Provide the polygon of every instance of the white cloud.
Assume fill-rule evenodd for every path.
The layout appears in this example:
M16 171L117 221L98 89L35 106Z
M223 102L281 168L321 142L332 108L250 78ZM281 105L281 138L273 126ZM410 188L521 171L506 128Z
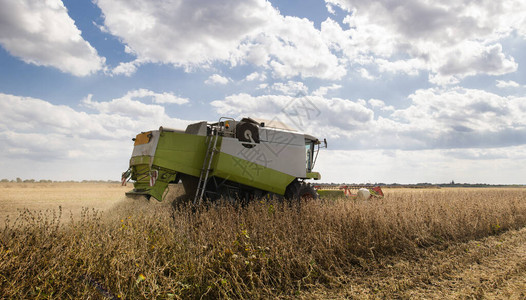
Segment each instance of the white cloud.
M107 31L120 38L140 62L168 63L190 69L194 67L207 66L216 61L229 63L233 66L248 63L270 69L275 78L290 78L295 76L331 79L339 79L346 74L345 61L341 61L325 43L321 33L310 20L283 16L266 0L256 0L238 1L232 0L167 2L159 0L139 3L134 1L116 0L96 0L104 15L104 25ZM129 65L118 66L116 72L127 74Z
M524 98L508 97L502 97L485 91L459 88L447 90L440 90L436 89L420 90L411 95L412 105L408 108L395 111L392 115L394 121L400 124L396 134L414 140L409 144L418 147L418 140L423 148L434 148L499 147L526 144L526 130Z
M99 102L92 100L91 94L81 101L85 107L95 110L95 114L75 110L70 107L61 105L55 105L40 99L10 95L0 93L0 130L12 131L17 133L40 134L58 134L66 137L73 136L89 139L96 139L119 138L136 134L137 132L159 127L164 124L169 126L185 124L179 120L168 117L163 107L155 104L146 104L132 99L128 96L105 102Z
M111 69L111 74L114 75L123 75L129 77L135 73L139 64L135 61L131 61L133 62L122 62L116 67L112 70Z
M168 103L183 104L189 101L186 99L180 98L168 93L159 94L143 89L128 92L125 96L106 102L97 102L92 100L92 95L89 95L82 100L82 104L86 107L93 109L103 114L108 114L114 116L123 116L131 118L151 118L159 121L168 119L165 113L164 107L159 105L146 104L134 99L148 97L152 97L154 103L158 103L163 104Z
M422 150L414 151L394 150L390 151L380 150L332 150L329 140L329 149L320 151L315 168L322 174L322 182L351 183L420 183L424 182L437 183L446 183L452 180L456 182L501 184L506 183L524 184L526 177L523 171L526 166L526 146L481 149L473 148L449 150Z
M162 62L180 65L205 63L214 60L230 60L231 51L237 47L246 36L252 33L267 22L276 13L268 2L255 0L239 2L235 1L206 1L176 2L154 1L145 2L97 0L96 4L100 7L104 15L104 23L109 32L119 37L141 57L153 62Z
M334 7L331 3L326 3L326 7L328 12L333 15L337 14L336 13Z
M323 173L323 181L370 182L439 182L450 181L523 183L525 178L522 171L526 165L526 99L518 97L503 97L483 91L459 88L439 89L418 90L409 97L410 107L396 110L387 117L376 116L369 107L382 110L389 106L381 99L351 100L314 95L297 98L287 95L273 95L253 96L238 93L212 103L218 113L235 117L248 116L280 120L300 130L328 140L330 149L337 149L343 145L353 150L332 150L320 153L317 170ZM189 122L169 117L162 106L155 104L146 104L136 100L152 96L153 92L146 90L134 90L119 98L108 101L94 101L90 95L81 102L93 112L84 112L38 99L0 94L0 159L3 169L11 171L1 176L8 177L30 163L36 169L60 168L69 172L43 177L62 179L84 179L90 174L99 174L102 167L109 178L117 178L125 168L132 148L130 139L139 132L164 126L182 128ZM38 174L38 170L33 172L27 170L26 174Z
M222 76L218 74L213 74L204 82L207 84L212 85L217 84L224 85L228 84L231 80L229 78Z
M191 122L169 117L162 106L142 103L130 98L148 96L152 93L144 89L128 93L124 97L105 102L93 101L91 94L82 101L83 106L93 109L93 113L79 111L67 106L55 105L40 99L4 94L0 93L0 159L11 173L1 175L11 177L12 172L29 165L34 166L33 170L26 170L26 174L38 174L40 167L48 171L42 177L56 179L99 179L103 177L110 179L118 179L120 172L125 171L133 145L130 139L142 131L155 129L162 125L173 128L183 128ZM54 169L58 173L49 173Z
M507 57L502 52L502 46L497 44L486 46L475 43L467 43L467 41L454 50L443 55L440 60L441 64L437 69L438 73L437 76L440 77L460 79L467 76L479 74L502 75L516 71L518 66L512 57Z
M345 67L346 61L339 58L333 53L332 49L324 40L323 33L316 29L310 20L291 17L280 17L266 32L266 34L261 35L257 43L250 46L249 51L255 47L262 47L267 50L269 57L276 57L276 59L269 59L268 65L272 68L274 77L283 78L288 78L296 76L307 77L314 77L334 80L341 79L347 72ZM272 36L268 36L267 32L274 33Z
M412 59L391 61L385 59L379 58L374 60L377 65L378 63L379 71L382 72L386 72L406 74L412 76L418 75L420 70L426 69L426 63L421 59L416 58Z
M133 100L128 97L117 98L107 102L98 102L92 100L92 95L89 95L82 100L82 105L88 108L94 109L97 113L121 117L130 118L136 117L137 118L143 118L162 119L165 114L165 110L163 106L145 104L139 101Z
M333 84L330 86L322 86L320 87L312 93L315 96L324 96L330 91L334 91L339 89L343 87L341 86L343 85Z
M252 116L268 119L276 118L301 131L335 140L338 146L353 149L447 149L505 147L526 144L526 97L504 97L480 90L454 88L452 89L433 89L419 90L408 97L411 103L407 108L397 109L380 99L358 100L325 97L321 92L303 97L293 97L289 95L271 95L253 96L246 94L231 95L222 100L211 102L219 114L239 117ZM367 106L388 114L375 116L374 111Z
M500 88L507 88L511 87L513 88L520 87L520 86L517 82L513 81L510 80L510 81L497 80L497 82L496 86Z
M189 99L176 96L172 93L162 92L164 93L158 93L145 89L139 89L137 90L133 90L128 92L123 98L133 100L131 99L144 98L151 98L153 103L164 104L184 104L189 102Z
M262 81L266 80L267 77L266 76L264 73L253 72L245 77L245 80L248 81Z
M526 22L526 2L515 0L502 1L498 3L465 1L447 2L425 2L413 0L396 3L389 1L341 0L325 0L329 4L336 5L350 13L344 20L349 29L343 29L331 19L322 23L322 31L327 33L326 38L335 48L339 48L352 61L367 64L373 61L378 64L380 72L403 72L410 75L416 75L419 70L430 71L430 81L439 84L448 84L455 83L467 76L482 74L499 75L517 71L517 64L513 58L503 52L500 40L511 35L513 30L526 37L523 26Z
M376 109L379 109L383 111L393 111L396 109L392 106L387 106L384 101L376 99L371 99L367 101L370 106Z
M364 68L361 68L358 70L362 78L369 80L374 80L378 78L376 77L371 75L368 70Z
M351 135L355 132L367 131L372 124L374 115L373 111L366 107L366 103L358 101L353 101L337 98L326 98L319 96L310 96L296 97L288 95L273 95L253 96L246 94L236 94L227 97L223 100L216 100L211 103L219 114L240 117L250 116L269 120L276 119L300 131L316 135L329 137L337 139Z
M308 91L308 87L303 84L303 82L289 81L285 83L280 82L276 83L274 83L271 87L272 90L278 91L286 95L293 96L301 96L306 95Z
M263 83L259 84L257 88L260 89L265 89L269 86L268 85L267 83Z
M101 130L103 126L96 119L91 119L89 115L83 112L78 112L67 106L58 106L39 99L15 96L0 93L0 121L2 129L10 130L27 133L44 133L71 134L87 136L98 135L104 137L110 136L115 129L110 123L111 129L105 130Z
M105 58L98 56L97 51L86 41L82 38L80 30L76 27L74 22L69 16L61 0L33 1L1 0L0 21L0 44L11 54L26 62L40 66L50 66L58 69L63 72L70 73L76 76L87 76L105 68Z

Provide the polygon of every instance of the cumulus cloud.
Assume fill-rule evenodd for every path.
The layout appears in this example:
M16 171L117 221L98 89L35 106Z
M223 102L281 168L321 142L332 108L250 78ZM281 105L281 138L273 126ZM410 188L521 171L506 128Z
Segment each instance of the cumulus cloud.
M1 0L0 21L0 44L12 55L21 58L24 62L42 66L48 66L56 68L63 72L70 73L76 76L87 76L105 68L105 58L98 55L96 50L86 41L82 38L80 30L76 26L74 22L69 16L66 9L61 0L37 1L31 1Z
M380 71L401 72L411 75L416 75L420 69L431 72L430 81L439 84L448 84L455 83L465 77L480 74L500 75L515 71L518 67L513 58L503 53L502 47L499 41L515 31L524 36L523 26L526 21L526 2L513 0L496 3L465 1L448 2L446 6L441 2L425 2L414 0L394 3L389 1L339 0L326 0L326 2L346 10L350 14L343 20L349 29L344 29L337 23L329 19L322 24L322 31L327 32L326 39L342 51L349 59L366 64L375 61L380 67Z
M502 53L502 46L498 44L487 46L480 45L476 43L463 43L464 47L458 48L444 56L441 60L442 64L438 68L438 72L436 78L436 82L443 82L442 77L445 77L448 82L453 79L452 83L456 83L458 79L471 75L481 74L500 75L516 71L518 66L512 57L508 57ZM469 52L465 51L469 48Z
M424 60L416 58L411 59L403 60L390 61L382 58L378 58L373 61L378 65L378 67L380 72L388 72L396 74L406 74L412 76L418 75L420 70L426 69L426 63ZM370 79L366 76L361 76L367 79Z
M146 89L139 89L130 91L124 96L121 98L131 100L141 98L150 98L154 103L163 104L184 104L189 102L189 99L179 97L170 92L157 93Z
M371 75L369 71L368 70L364 68L360 68L358 71L362 78L369 80L374 80L378 78L376 77Z
M304 95L308 92L308 88L303 82L289 81L285 83L281 82L274 83L271 87L271 89L290 96L299 95Z
M264 73L253 72L245 77L245 80L248 81L265 81L267 77L266 76Z
M517 82L513 81L510 80L510 81L497 80L496 82L497 82L496 86L500 88L510 88L508 87L515 88L520 87L520 86Z
M526 115L524 108L524 98L510 97L502 97L495 94L479 90L456 88L448 90L440 90L436 89L420 90L411 95L412 105L405 109L396 110L392 115L393 120L401 125L397 131L398 136L413 137L413 145L418 146L417 139L423 144L419 145L424 148L438 148L501 147L526 144L526 123L524 119Z
M131 98L143 94L145 90L131 92L123 97L109 101L94 101L91 95L82 100L83 106L94 110L93 114L76 110L68 106L56 105L40 99L4 94L0 93L0 136L2 152L5 157L18 157L23 156L29 159L38 159L44 157L51 159L61 159L73 156L82 156L83 158L96 157L111 150L108 145L117 145L121 148L129 148L128 139L145 130L157 128L162 125L170 127L181 128L187 124L184 120L169 117L162 106L154 104L144 104Z
M248 116L279 120L300 130L328 140L332 149L343 147L353 150L332 150L320 156L316 169L324 174L324 180L339 180L351 182L393 181L392 172L384 178L381 171L387 166L398 170L396 180L400 182L424 181L437 182L445 180L492 182L517 182L508 177L522 174L515 170L526 164L526 97L504 97L484 91L460 88L441 89L434 88L416 91L409 98L409 107L394 110L387 116L376 116L374 110L390 107L381 99L357 100L341 99L320 94L295 97L288 95L273 95L253 96L246 94L236 94L211 103L219 114L240 117ZM40 99L0 94L0 151L3 164L16 171L16 166L9 165L9 161L32 160L38 165L44 160L67 166L74 162L95 162L110 165L122 160L115 169L115 174L125 169L131 146L130 138L138 132L157 128L160 124L181 129L190 122L169 117L161 105L144 103L138 100L151 96L153 92L146 90L133 90L122 97L105 101L96 101L89 95L80 103L91 112L80 111L67 106L55 105ZM351 167L358 176L342 178L343 170ZM498 167L506 170L501 177L493 168L496 160L500 160ZM426 174L416 180L414 174ZM422 172L433 167L434 173ZM472 178L473 170L481 170Z
M237 117L252 116L268 119L277 118L301 131L332 139L337 146L354 149L403 149L407 150L426 149L448 149L506 147L526 144L526 97L503 97L486 91L462 88L442 89L433 88L417 91L409 96L410 105L405 108L396 108L379 99L353 100L327 97L320 93L297 97L286 95L271 95L253 96L246 94L237 94L212 102L218 113ZM383 111L384 115L375 115L374 111Z
M342 85L337 84L333 84L329 86L322 86L320 87L312 93L313 95L318 96L324 96L330 91L335 91L342 88Z
M98 102L92 100L92 95L89 95L82 100L82 104L86 107L93 109L102 114L107 114L130 117L137 117L142 118L151 117L157 119L161 118L165 113L164 107L157 105L151 105L145 104L139 101L133 100L128 97L117 98L107 102Z
M482 3L470 1L451 2L446 5L414 0L397 3L389 1L337 0L325 0L329 12L333 13L336 6L349 13L343 21L343 25L330 18L322 22L320 30L308 19L281 15L268 1L261 0L237 1L232 0L176 2L163 2L159 0L147 2L97 0L104 15L104 30L118 37L125 43L129 53L137 56L137 62L123 63L114 69L112 73L128 75L134 72L139 64L150 62L173 64L191 70L195 67L208 66L218 61L232 66L251 64L269 70L268 74L279 79L288 79L298 76L337 80L346 76L349 64L356 65L359 74L366 79L373 80L377 78L370 74L370 66L376 67L380 72L401 73L414 76L425 70L430 73L429 79L433 83L443 85L456 83L468 76L480 74L501 75L516 71L518 66L512 57L505 53L500 42L514 31L526 37L522 24L526 24L526 4L516 0L509 0L502 3Z
M313 96L323 96L327 95L328 92L338 90L342 88L342 86L338 84L333 84L329 86L321 86L316 90L313 92L312 93Z
M322 174L324 182L351 183L372 183L376 182L391 183L419 183L423 182L440 183L446 183L452 180L456 182L485 183L495 184L510 183L523 184L526 179L523 171L526 166L526 145L505 148L488 148L484 149L472 148L448 150L435 149L414 151L408 150L332 150L329 143L329 149L322 149L316 162L316 170Z
M129 77L134 74L137 70L138 65L140 65L138 62L134 61L130 62L123 62L119 63L119 65L111 70L111 74L114 75L123 75Z
M267 18L271 17L276 13L269 3L265 1L202 1L180 2L152 1L146 2L97 0L96 4L100 7L104 15L104 24L108 31L119 37L140 56L155 62L163 62L181 65L206 62L213 59L228 60L232 50L240 43L242 39L267 22Z
M228 84L230 81L230 79L226 77L222 76L218 74L212 74L205 82L206 84L213 85L215 84L224 85Z
M383 111L393 111L396 109L392 106L388 105L386 105L384 101L376 99L371 99L367 101L370 106L376 109L379 109Z
M336 138L347 136L353 131L362 131L366 130L373 120L374 115L373 111L366 107L364 102L357 101L353 101L337 98L326 98L319 96L302 96L298 97L287 95L273 95L253 96L246 94L236 94L227 97L223 100L216 100L211 103L216 109L219 114L240 117L252 116L258 118L272 120L274 119L284 123L300 131L321 136Z
M96 4L100 7L104 15L104 30L120 38L141 63L151 62L172 64L190 69L197 66L207 66L216 61L229 63L233 66L248 63L271 69L273 77L288 78L296 76L332 79L339 79L346 74L344 62L339 59L324 42L321 32L315 28L313 23L306 19L282 16L268 1L262 0L234 1L236 0L167 2L158 0L145 2L118 0L97 0ZM116 68L115 73L126 74L133 72L136 65L124 64Z
M268 88L268 84L266 83L262 83L258 85L257 88L258 89L264 89Z

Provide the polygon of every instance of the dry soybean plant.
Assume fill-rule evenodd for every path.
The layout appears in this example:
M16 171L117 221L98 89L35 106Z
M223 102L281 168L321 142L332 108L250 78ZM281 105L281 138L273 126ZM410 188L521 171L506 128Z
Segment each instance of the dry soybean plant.
M269 200L255 201L242 208L219 202L198 208L187 205L172 206L169 202L160 204L141 200L126 200L111 210L103 212L85 209L80 217L61 222L62 209L37 212L25 210L0 230L0 298L59 298L190 299L291 297L320 285L328 287L340 284L345 276L367 270L369 262L381 257L408 255L421 248L459 243L526 226L526 191L522 189L451 189L446 190L406 191L386 192L386 198L359 202L346 199L311 201L298 206Z

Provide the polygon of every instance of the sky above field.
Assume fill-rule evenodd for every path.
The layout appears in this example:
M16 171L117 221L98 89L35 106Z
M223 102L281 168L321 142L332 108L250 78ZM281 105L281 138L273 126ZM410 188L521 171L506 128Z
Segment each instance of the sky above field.
M191 0L93 0L0 0L0 178L75 180L92 179L117 180L127 168L133 145L131 139L139 132L164 127L183 128L190 123L201 120L216 121L220 116L277 119L301 131L327 140L329 147L320 152L316 166L324 182L442 183L449 182L526 184L526 2L522 0L485 1L457 0L453 1L285 0Z

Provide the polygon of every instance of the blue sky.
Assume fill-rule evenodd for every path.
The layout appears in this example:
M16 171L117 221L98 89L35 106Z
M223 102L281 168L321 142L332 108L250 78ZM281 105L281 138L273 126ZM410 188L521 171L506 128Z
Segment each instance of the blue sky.
M127 166L132 147L131 139L136 133L164 126L182 128L193 121L216 120L221 116L240 117L249 116L283 121L299 130L328 140L329 148L320 153L316 167L327 182L381 182L392 183L445 182L526 183L526 2L517 0L495 1L427 1L305 0L283 1L245 0L148 1L128 0L60 1L0 0L3 9L0 13L0 178L27 178L60 180L117 179ZM311 107L310 111L293 108Z

